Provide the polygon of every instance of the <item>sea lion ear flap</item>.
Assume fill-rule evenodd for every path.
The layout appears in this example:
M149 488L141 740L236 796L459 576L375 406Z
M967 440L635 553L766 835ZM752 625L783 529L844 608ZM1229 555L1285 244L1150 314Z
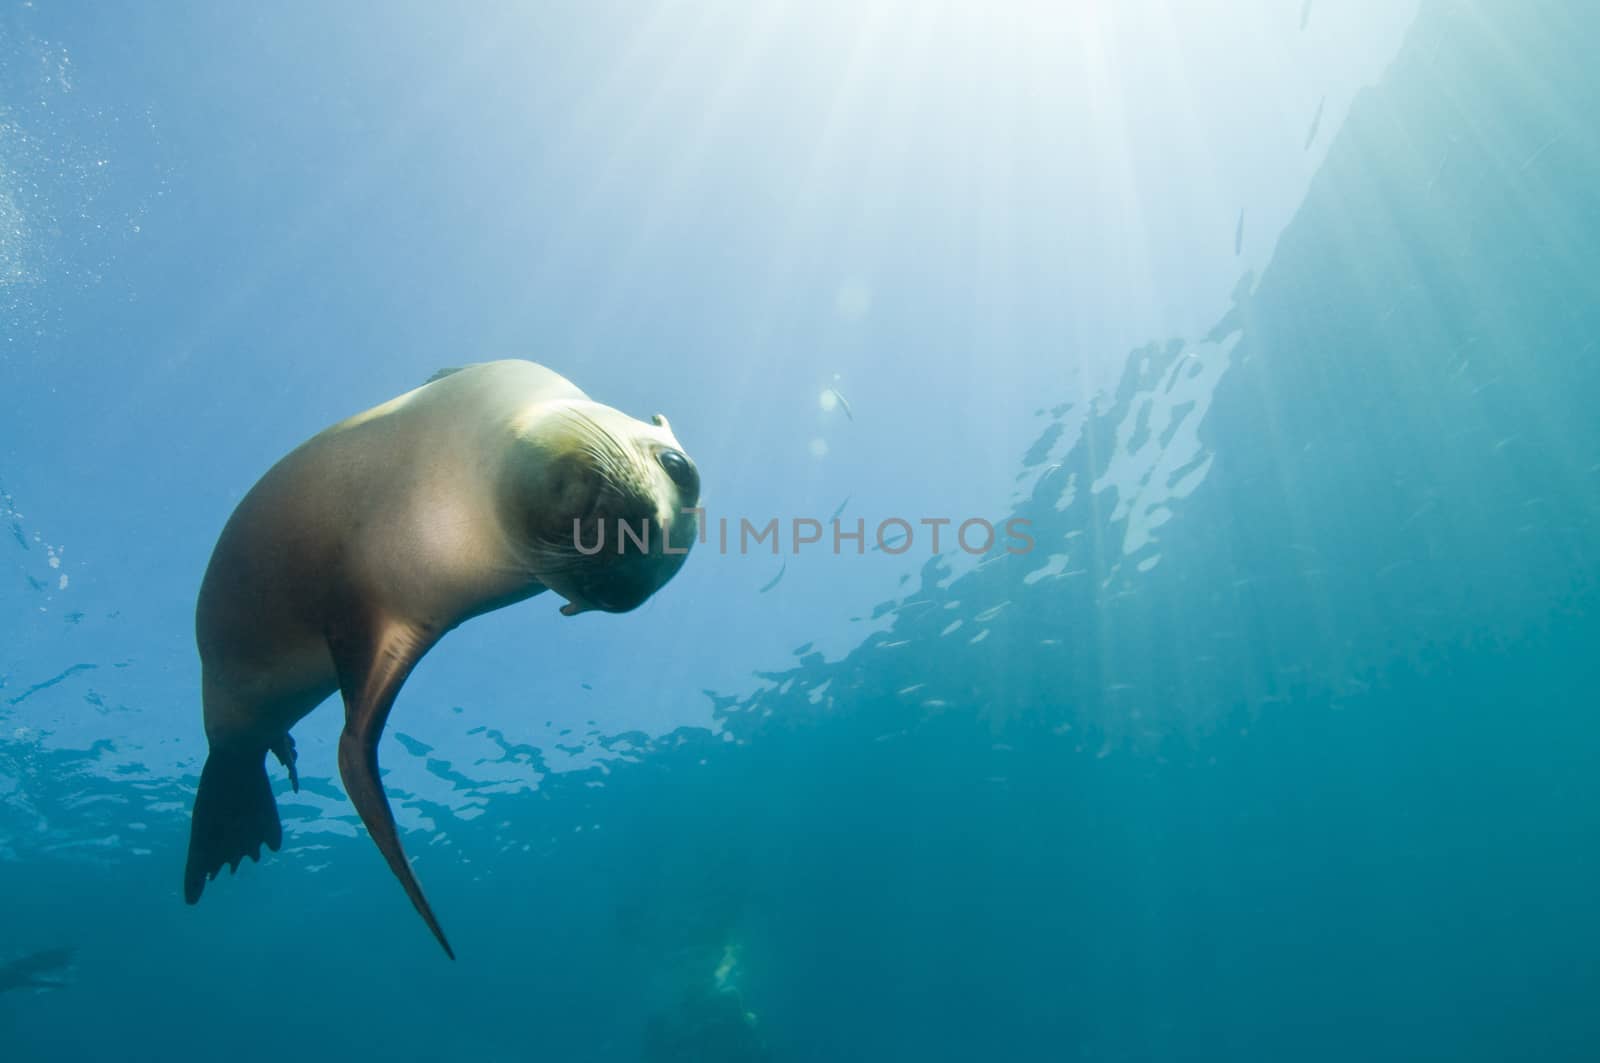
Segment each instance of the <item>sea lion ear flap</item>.
M651 422L654 425L665 429L671 433L671 427L664 415L657 413L652 415Z

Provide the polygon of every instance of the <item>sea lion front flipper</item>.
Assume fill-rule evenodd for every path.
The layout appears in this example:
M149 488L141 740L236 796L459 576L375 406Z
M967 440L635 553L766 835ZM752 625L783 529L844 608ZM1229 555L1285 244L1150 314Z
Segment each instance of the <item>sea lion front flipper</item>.
M346 708L346 723L339 743L338 760L342 779L352 801L372 837L417 910L450 958L455 959L451 948L404 854L390 806L379 779L377 743L397 694L413 667L438 637L411 625L388 623L371 632L340 634L329 638Z

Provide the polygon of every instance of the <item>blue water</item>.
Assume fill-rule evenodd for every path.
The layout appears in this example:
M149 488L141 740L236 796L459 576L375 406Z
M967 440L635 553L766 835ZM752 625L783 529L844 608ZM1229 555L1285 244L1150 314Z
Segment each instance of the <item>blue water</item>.
M1600 12L1581 2L1241 3L1224 16L1148 0L1071 8L681 6L277 11L0 5L0 1060L1426 1060L1591 1059L1600 1029L1600 656L1600 267L1600 79L1590 72ZM286 844L184 906L179 882L203 743L191 612L221 523L262 470L312 432L467 360L540 359L635 416L664 411L702 471L710 511L736 517L1028 519L1033 551L745 554L697 548L680 575L637 613L563 619L545 596L464 625L427 658L404 690L380 750L406 847L460 958L445 960L361 829L334 769L339 711L325 705L299 726L301 793L274 769ZM62 947L39 987L10 962Z

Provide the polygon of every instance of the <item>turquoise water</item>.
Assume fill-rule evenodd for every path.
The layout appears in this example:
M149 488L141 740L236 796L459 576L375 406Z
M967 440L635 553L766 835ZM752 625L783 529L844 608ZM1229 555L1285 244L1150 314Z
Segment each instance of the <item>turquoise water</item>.
M1250 4L1204 16L1156 2L1057 9L698 6L524 10L255 13L0 7L0 595L0 1059L1134 1060L1588 1059L1600 1027L1596 576L1600 574L1600 196L1594 13L1584 3ZM359 826L334 767L340 713L326 705L299 725L301 792L274 767L285 845L184 905L179 881L204 745L191 614L221 524L259 474L309 434L467 360L536 358L637 417L662 410L701 469L709 512L739 517L1027 519L1033 550L767 553L696 549L680 575L636 613L562 618L545 596L468 623L431 653L404 690L380 749L405 843L459 959L443 958Z

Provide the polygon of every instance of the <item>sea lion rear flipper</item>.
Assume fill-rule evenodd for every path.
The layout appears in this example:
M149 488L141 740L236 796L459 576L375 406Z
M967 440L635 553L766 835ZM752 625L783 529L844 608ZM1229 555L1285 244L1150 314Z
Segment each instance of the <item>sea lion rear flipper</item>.
M245 855L259 861L262 844L276 852L282 844L281 823L265 766L266 749L259 747L212 747L203 768L192 813L191 834L185 873L185 900L191 905L198 901L206 883L226 865L235 871Z
M289 733L285 732L281 738L269 748L272 753L287 770L293 792L298 793L297 753L293 739Z
M390 806L379 779L377 744L397 694L413 667L437 638L410 625L388 624L371 633L334 636L329 639L346 708L346 724L340 739L338 757L341 777L352 801L372 837L417 910L450 958L455 959L451 948L404 854Z

